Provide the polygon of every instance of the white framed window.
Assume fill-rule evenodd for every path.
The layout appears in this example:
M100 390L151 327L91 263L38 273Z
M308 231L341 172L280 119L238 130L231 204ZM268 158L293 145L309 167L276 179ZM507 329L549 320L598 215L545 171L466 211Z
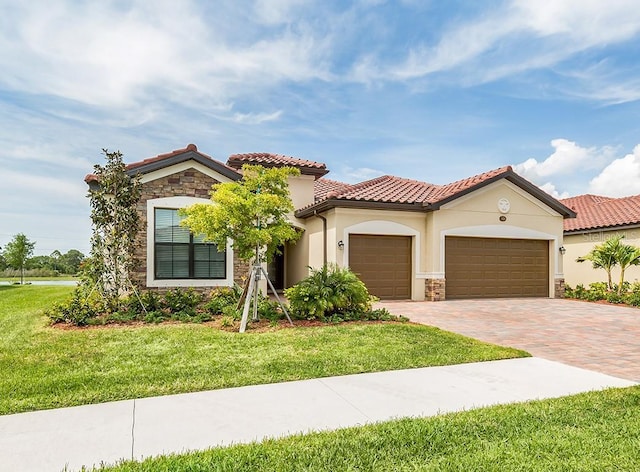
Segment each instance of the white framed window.
M210 200L192 197L167 197L147 200L147 287L204 287L229 286L233 285L233 253L228 244L225 251L218 251L216 245L204 241L202 237L191 234L187 228L180 226L181 217L178 213L179 209L197 203L211 204Z

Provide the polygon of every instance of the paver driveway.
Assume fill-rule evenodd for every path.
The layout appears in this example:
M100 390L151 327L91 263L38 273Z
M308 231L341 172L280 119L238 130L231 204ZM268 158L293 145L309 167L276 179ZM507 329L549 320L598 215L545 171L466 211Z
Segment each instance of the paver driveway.
M435 326L485 341L526 350L534 356L545 358L631 380L640 381L640 309L606 305L570 300L527 298L522 299L462 300L438 302L406 302L386 301L379 303L394 314L407 316L414 322Z

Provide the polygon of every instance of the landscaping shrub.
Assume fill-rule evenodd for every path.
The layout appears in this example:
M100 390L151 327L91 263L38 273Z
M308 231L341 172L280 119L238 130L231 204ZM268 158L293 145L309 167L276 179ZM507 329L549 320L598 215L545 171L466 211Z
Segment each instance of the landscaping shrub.
M213 315L224 314L228 307L236 307L239 299L242 293L242 288L236 284L232 287L222 287L212 291L210 295L209 301L205 304L205 308Z
M575 289L574 289L568 285L565 286L565 297L568 298L582 299L586 299L588 290L582 284L578 284Z
M242 293L242 287L235 285L232 287L225 287L212 291L209 301L205 305L206 310L213 315L224 315L230 317L235 320L241 320L242 308L238 309L238 302ZM266 318L270 320L280 320L284 315L277 302L271 300L261 292L258 295L258 316L261 318Z
M604 299L610 303L616 304L620 304L625 303L625 297L624 295L620 295L615 291L611 291L607 293L606 294Z
M630 291L626 294L625 299L625 303L626 303L632 306L640 306L640 282L636 282L630 285Z
M616 284L609 291L606 283L602 282L590 283L588 290L580 283L574 288L567 286L565 288L565 297L570 298L591 301L605 300L610 303L617 304L627 304L633 306L640 306L640 282L636 282L632 284L625 280L621 293L619 295Z
M371 311L372 303L375 299L371 296L363 282L358 279L356 275L347 268L341 268L334 264L330 264L316 270L311 270L311 275L293 287L284 290L289 301L292 315L299 319L319 319L325 321L328 317L331 321L357 319L364 314Z
M88 296L77 288L74 292L71 299L65 302L60 302L55 304L48 310L44 313L55 323L66 323L81 326L85 326L89 324L104 311L104 304L99 300Z
M186 290L177 289L177 288L167 292L164 296L162 305L169 314L169 318L171 319L183 321L189 321L197 317L197 308L203 300L203 295L190 288Z
M589 284L589 289L586 295L586 299L590 301L595 301L602 300L606 299L607 294L609 290L607 284L604 282L595 282Z
M56 304L46 313L53 323L67 323L79 326L134 322L157 323L168 321L193 322L204 322L220 316L225 327L233 326L233 322L241 319L242 309L237 306L242 290L238 285L215 290L207 297L191 288L170 290L163 295L153 291L144 292L121 298L118 307L110 309L97 293L91 293L89 297L82 287L77 288L69 301ZM384 308L372 310L372 302L377 300L369 294L364 284L348 269L328 266L313 272L311 276L285 292L289 298L292 316L299 319L319 320L334 323L346 321L374 321L407 320L392 315ZM260 293L258 299L258 316L275 325L285 316L279 304Z

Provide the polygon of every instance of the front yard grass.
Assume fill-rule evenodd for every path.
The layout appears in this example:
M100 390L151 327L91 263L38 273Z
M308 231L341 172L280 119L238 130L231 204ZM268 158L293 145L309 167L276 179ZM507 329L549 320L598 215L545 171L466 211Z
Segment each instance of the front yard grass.
M638 471L640 465L640 387L631 387L514 405L506 405L422 419L405 419L329 432L300 435L282 439L186 454L148 459L141 463L129 462L99 470L115 472L176 471L192 472L203 471L462 471L581 471L607 470Z
M312 328L290 328L258 333L231 333L196 324L170 324L66 330L49 326L43 310L72 293L73 287L55 286L0 286L0 414L4 414L117 400L338 375L491 360L527 356L526 352L485 343L434 328L406 323L346 324Z

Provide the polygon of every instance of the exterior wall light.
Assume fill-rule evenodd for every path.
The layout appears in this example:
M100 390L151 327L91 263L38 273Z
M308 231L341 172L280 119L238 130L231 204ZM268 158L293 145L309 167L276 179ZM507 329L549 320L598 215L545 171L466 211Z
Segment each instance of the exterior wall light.
M560 254L563 256L564 256L566 252L566 248L564 246L560 246L559 249Z
M338 249L343 250L344 250L344 242L341 240L337 242Z

